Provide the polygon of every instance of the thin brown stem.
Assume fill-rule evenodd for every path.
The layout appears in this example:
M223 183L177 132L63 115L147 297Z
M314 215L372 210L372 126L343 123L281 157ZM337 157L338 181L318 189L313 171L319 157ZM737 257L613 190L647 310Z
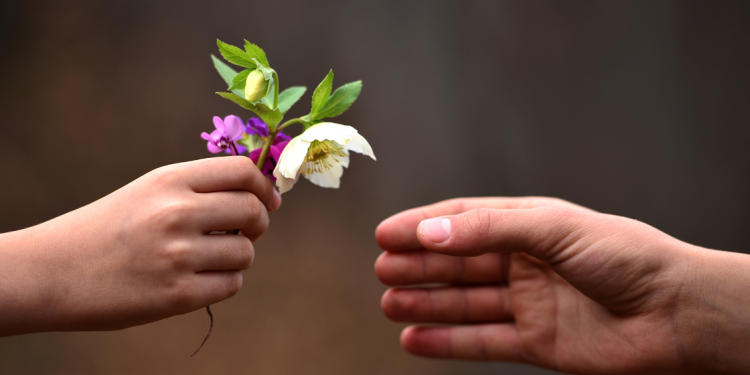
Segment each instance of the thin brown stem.
M210 318L210 327L208 332L200 346L198 348L190 357L192 357L200 351L200 350L206 342L210 335L211 335L214 323L214 321L212 313L210 309L210 306L206 306L206 309Z

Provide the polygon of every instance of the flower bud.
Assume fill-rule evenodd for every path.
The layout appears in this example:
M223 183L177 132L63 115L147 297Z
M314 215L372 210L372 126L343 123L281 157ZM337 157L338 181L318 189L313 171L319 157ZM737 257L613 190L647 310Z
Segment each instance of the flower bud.
M248 75L246 83L245 92L245 99L251 102L255 102L259 100L265 96L267 92L268 86L268 82L263 74L260 70L254 70Z

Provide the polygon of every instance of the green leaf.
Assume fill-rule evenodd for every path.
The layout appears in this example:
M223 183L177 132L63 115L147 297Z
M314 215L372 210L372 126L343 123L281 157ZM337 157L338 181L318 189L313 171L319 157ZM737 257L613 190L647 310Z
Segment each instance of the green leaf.
M217 92L218 95L235 103L246 109L250 110L257 114L268 126L270 130L274 131L278 124L283 118L283 114L278 109L272 110L266 105L260 102L254 104L233 93L221 92Z
M249 41L245 40L245 50L250 59L255 58L265 66L270 67L270 65L267 59L265 52L258 46L249 42Z
M319 85L313 93L312 100L311 117L315 119L316 115L325 104L332 90L333 73L331 69L328 74L325 78Z
M237 90L242 91L245 87L248 75L254 70L252 69L246 69L235 75L228 90L232 91L233 90Z
M238 73L233 69L217 58L213 55L211 55L214 65L216 69L221 76L225 81L228 86L231 86L234 78ZM232 92L242 97L245 94L240 90L233 90Z
M315 119L320 119L328 117L334 117L339 115L346 111L357 98L361 92L362 86L362 81L356 81L344 85L338 88L328 99L324 105L314 118Z
M302 86L295 86L293 87L289 87L279 94L278 101L278 108L281 112L285 114L301 97L306 91L306 87Z
M259 136L255 135L249 135L245 137L238 140L237 139L237 143L246 147L251 151L259 148L263 147L263 141Z
M238 73L233 69L217 58L213 54L211 56L214 66L223 79L224 79L228 86L231 86L233 79Z
M255 63L247 53L239 48L225 43L217 39L217 44L219 48L221 54L227 61L236 65L251 69L257 68Z

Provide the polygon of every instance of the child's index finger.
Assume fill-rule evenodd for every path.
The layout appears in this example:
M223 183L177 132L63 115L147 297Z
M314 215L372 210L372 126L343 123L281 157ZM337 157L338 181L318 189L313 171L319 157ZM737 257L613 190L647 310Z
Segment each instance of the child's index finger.
M255 195L266 207L270 211L276 210L281 203L280 197L270 180L266 179L250 158L243 156L228 156L219 158L209 158L175 165L180 171L183 180L195 193L205 193L240 190L249 192Z

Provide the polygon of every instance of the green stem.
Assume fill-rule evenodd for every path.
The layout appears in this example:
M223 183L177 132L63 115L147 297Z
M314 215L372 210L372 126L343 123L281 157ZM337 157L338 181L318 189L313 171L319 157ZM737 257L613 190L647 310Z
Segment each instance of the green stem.
M262 172L265 163L268 157L269 151L270 153L270 148L278 132L278 131L269 132L269 135L266 140L258 160L257 166Z
M274 141L277 134L287 127L293 124L299 123L300 124L305 125L305 121L299 118L294 118L296 119L291 119L276 128L276 130L270 131L269 129L269 136L267 137L260 155L258 160L257 167L262 171L269 154L270 148Z
M280 131L289 126L296 123L302 124L304 127L305 122L301 119L300 118L296 118L287 121L281 125L277 128L277 132Z
M274 71L273 75L275 80L274 91L273 108L271 109L275 109L278 108L279 85L279 81L278 74Z

